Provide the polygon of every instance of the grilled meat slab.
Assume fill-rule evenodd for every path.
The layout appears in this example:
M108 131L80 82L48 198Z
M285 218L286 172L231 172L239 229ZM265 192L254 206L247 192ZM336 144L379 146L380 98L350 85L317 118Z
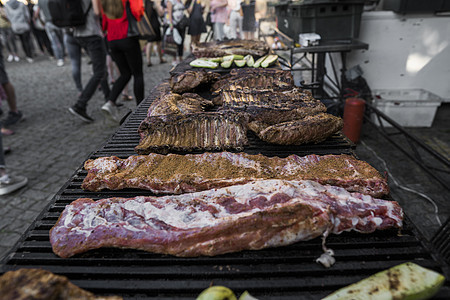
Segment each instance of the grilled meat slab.
M267 89L280 90L294 87L294 80L291 71L287 70L253 68L252 68L244 68L231 70L229 74L223 75L215 82L212 85L211 91L215 94L219 94L223 90L234 90L240 88Z
M203 57L217 57L234 54L239 55L245 55L262 56L267 55L270 49L266 42L262 41L254 40L231 40L227 41L221 41L202 43L198 43L192 46L192 53L196 58Z
M180 74L170 77L170 83L171 91L175 93L182 94L182 93L194 91L194 90L202 85L212 83L219 79L220 74L212 72L208 72L204 70L200 70L192 71L194 70L189 70Z
M160 96L153 101L148 110L147 116L160 116L173 114L177 114L182 115L191 114L199 112L203 112L207 108L215 105L209 100L203 98L197 94L193 93L185 93L182 95L170 92Z
M94 160L87 160L83 167L89 172L81 185L83 189L91 191L99 191L104 189L117 190L128 188L136 188L148 190L158 194L169 193L188 193L246 183L251 181L265 179L306 180L312 180L320 183L340 186L348 190L380 197L389 193L387 182L378 171L367 163L348 155L327 155L323 156L311 155L301 157L294 155L285 158L275 157L268 157L260 154L252 155L245 153L216 152L211 153L179 155L175 154L162 155L153 153L148 155L131 156L126 159L121 159L115 156L98 158Z
M288 145L299 145L307 143L318 143L324 141L330 136L339 131L343 128L343 122L341 118L325 113L321 113L319 114L307 116L301 119L269 125L262 122L255 121L249 123L249 129L255 133L260 139L271 144Z
M97 300L119 300L124 298L115 296L96 296L90 292L89 292L78 287L70 282L67 277L54 274L48 271L40 269L18 269L20 270L6 272L5 274L0 277L0 298L3 300L37 300L62 299Z
M251 121L259 121L270 125L303 118L309 115L314 115L326 111L326 107L323 103L316 99L308 92L294 88L283 91L278 91L259 89L260 90L250 89L243 89L230 91L225 90L220 93L224 109L231 109L248 113Z
M248 144L247 133L248 116L243 113L238 113L231 111L223 111L219 113L201 113L181 115L170 115L146 117L139 127L138 131L141 137L139 145L135 147L135 151L140 154L147 154L152 152L161 153L167 153L170 151L187 151L204 150L208 151L233 149L234 150L242 150L244 146Z
M84 198L76 200L66 207L55 225L50 231L50 239L55 255L65 258L93 249L104 247L129 248L184 257L212 256L245 250L256 250L271 247L277 247L311 239L330 233L338 234L344 231L354 230L368 234L378 229L402 228L403 211L397 202L381 200L357 193L352 194L339 187L324 185L311 181L264 180L229 187L182 195L158 197L112 198L96 201Z

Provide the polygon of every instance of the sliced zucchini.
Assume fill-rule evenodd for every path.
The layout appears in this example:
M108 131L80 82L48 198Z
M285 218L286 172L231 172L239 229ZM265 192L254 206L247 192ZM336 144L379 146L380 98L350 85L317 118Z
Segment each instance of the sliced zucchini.
M244 61L245 60L248 67L253 67L254 63L254 59L252 55L248 55L244 57Z
M246 61L244 60L235 60L234 63L235 63L237 67L244 67L246 65Z
M245 57L243 55L239 55L233 54L231 55L227 55L222 57L223 61L228 60L241 60Z
M258 299L252 296L248 291L244 291L244 293L242 293L238 300L258 300Z
M218 63L203 59L196 59L190 62L190 66L195 67L203 68L207 68L214 69L218 67Z
M256 68L260 67L261 63L265 60L267 56L264 56L255 61L254 65L252 66Z
M224 286L211 286L200 293L196 299L197 300L237 300L236 296L232 290Z
M422 267L411 262L407 262L393 267L375 274L354 284L350 285L339 290L321 300L342 300L347 299L360 300L371 299L376 300L380 299L413 300L426 299L430 298L439 291L440 287L444 284L445 277L434 271Z
M276 62L278 58L278 55L268 55L261 64L261 67L266 68Z
M208 58L208 60L213 62L220 63L224 60L223 59L222 57L211 57L213 58Z
M228 59L230 60L225 60L220 64L222 68L230 68L233 62L233 59Z

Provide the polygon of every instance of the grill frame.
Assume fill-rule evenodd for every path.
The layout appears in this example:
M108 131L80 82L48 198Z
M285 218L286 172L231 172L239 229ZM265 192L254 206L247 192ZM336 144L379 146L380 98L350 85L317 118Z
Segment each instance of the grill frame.
M135 250L106 248L94 250L66 259L60 258L53 254L49 240L49 231L67 204L81 197L97 199L112 197L132 197L142 195L152 195L150 191L128 189L117 191L88 192L81 189L81 183L87 173L81 165L36 219L2 262L0 273L21 268L42 268L57 274L67 276L71 282L80 287L100 295L119 295L127 299L193 299L204 289L212 284L228 286L239 295L246 290L259 299L319 299L341 287L403 262L410 261L448 275L448 267L406 217L404 229L381 231L366 235L352 232L329 236L326 245L335 251L336 264L328 270L314 261L322 254L321 239L319 238L284 247L234 253L214 257L180 258ZM151 94L121 126L117 132L98 150L90 154L88 158L114 155L124 158L136 154L133 150L139 140L137 128L144 117L151 102L167 87L163 83L152 90ZM251 147L244 152L278 156L316 154L354 154L354 144L339 133L320 144L280 148L265 145L250 136ZM450 292L449 281L434 299L445 299Z

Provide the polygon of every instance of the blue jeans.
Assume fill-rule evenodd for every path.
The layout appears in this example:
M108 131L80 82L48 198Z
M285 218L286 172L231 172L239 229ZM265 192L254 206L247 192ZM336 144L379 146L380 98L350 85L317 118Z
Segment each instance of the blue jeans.
M77 90L82 91L81 72L81 46L75 38L70 34L64 33L64 41L71 63L71 68L72 76L74 80Z
M64 52L65 52L63 40L63 34L62 30L54 25L50 22L45 23L45 29L48 37L51 43L54 56L58 59L63 59L64 57Z
M78 108L82 109L86 109L88 101L92 98L99 85L103 80L106 84L102 84L102 88L106 98L109 93L109 88L107 84L106 52L105 44L102 37L98 36L89 36L87 37L76 37L76 39L79 43L86 51L90 58L92 63L93 72L92 76L84 88L76 104L75 104Z

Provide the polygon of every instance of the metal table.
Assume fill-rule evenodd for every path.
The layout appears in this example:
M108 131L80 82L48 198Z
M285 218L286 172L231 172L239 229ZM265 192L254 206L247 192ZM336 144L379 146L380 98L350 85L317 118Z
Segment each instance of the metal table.
M312 89L314 97L319 99L330 98L324 91L325 77L331 82L331 86L329 87L340 101L343 101L344 89L342 83L347 69L346 62L346 56L350 51L364 49L368 49L369 45L357 40L325 40L320 42L318 46L296 47L292 44L288 49L278 50L274 50L279 54L281 63L293 72L300 71L311 71L311 83L301 82L302 87ZM337 63L333 58L332 53L336 53L340 54L341 69L338 75ZM333 76L331 77L326 68L326 58L329 58ZM282 53L288 51L288 59ZM304 66L301 67L295 66L302 62ZM288 37L284 36L285 40Z

